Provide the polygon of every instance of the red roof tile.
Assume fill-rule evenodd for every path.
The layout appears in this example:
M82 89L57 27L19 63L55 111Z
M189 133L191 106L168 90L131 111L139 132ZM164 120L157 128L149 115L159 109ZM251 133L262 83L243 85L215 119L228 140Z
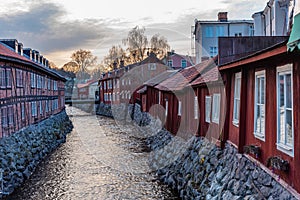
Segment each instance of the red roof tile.
M213 59L207 60L203 62L198 64L181 70L173 76L171 78L167 79L159 84L154 88L156 88L160 90L167 91L179 91L183 89L192 81L196 78L211 64L215 62L216 58L216 57Z

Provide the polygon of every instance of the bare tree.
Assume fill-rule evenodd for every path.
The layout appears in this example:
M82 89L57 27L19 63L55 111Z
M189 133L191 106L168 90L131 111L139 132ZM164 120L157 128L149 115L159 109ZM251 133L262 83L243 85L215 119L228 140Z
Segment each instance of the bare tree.
M79 70L79 64L77 62L71 61L63 65L62 69L65 71L70 72L77 73Z
M170 49L170 47L168 43L166 38L163 36L158 35L160 34L154 34L150 40L150 45L151 51L155 53L157 56L157 57L161 59L162 58L167 55L167 53Z
M139 26L135 26L131 31L129 31L127 38L123 39L123 44L128 46L128 49L126 49L130 52L130 56L134 59L134 62L138 62L143 60L146 54L147 44L148 46L148 40L145 34L145 28L140 28Z
M111 49L110 49L108 54L104 59L104 64L105 64L107 68L112 69L114 68L114 64L115 62L117 66L120 66L121 61L126 59L126 53L124 49L119 45L117 46L113 45Z
M71 57L72 59L72 61L74 61L78 64L79 68L78 72L86 72L88 67L95 65L97 61L97 57L92 54L91 51L87 50L84 50L80 49L73 53Z

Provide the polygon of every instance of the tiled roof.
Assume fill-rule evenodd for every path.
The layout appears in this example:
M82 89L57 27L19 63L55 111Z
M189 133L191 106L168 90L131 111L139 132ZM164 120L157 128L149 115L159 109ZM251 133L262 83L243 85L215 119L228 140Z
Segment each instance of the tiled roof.
M144 85L150 86L154 86L171 77L177 73L179 71L177 70L167 70L160 74L145 82Z
M39 70L43 71L57 77L61 79L66 80L66 79L56 72L51 69L44 67L37 63L29 59L24 56L22 56L14 51L12 50L4 44L0 42L0 58L3 59L21 63L30 65L38 69Z
M210 64L215 62L216 57L213 59L207 60L203 62L198 64L181 70L173 76L171 78L167 79L159 84L154 88L156 88L160 90L167 91L179 91L183 89L192 81L196 78L202 73L204 72L204 71Z
M92 83L99 82L96 80L90 80L85 83L81 83L77 84L77 88L83 88L88 86L92 84Z
M197 78L193 81L192 81L190 85L193 86L195 86L203 84L210 83L220 80L220 74L217 66L214 66L214 67L210 69L210 70L203 74L201 74L201 76Z

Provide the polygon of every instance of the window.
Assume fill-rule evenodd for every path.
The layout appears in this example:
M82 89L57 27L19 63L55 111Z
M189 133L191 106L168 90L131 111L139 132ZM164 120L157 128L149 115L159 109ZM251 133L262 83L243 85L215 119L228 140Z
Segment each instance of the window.
M123 78L122 80L122 85L126 84L125 83L125 80Z
M39 104L40 110L39 108L40 111L40 115L44 115L43 114L42 101L40 101Z
M169 67L173 67L173 61L172 60L168 60L167 64Z
M196 95L194 98L194 119L198 119L198 99Z
M8 106L8 121L9 125L13 125L14 123L14 117L13 106Z
M37 116L37 111L36 102L34 101L32 102L31 103L31 112L33 117L36 116Z
M213 37L213 27L212 26L209 26L205 27L205 37Z
M48 79L48 86L47 87L49 91L51 88L51 79Z
M293 96L292 87L293 89L292 82L292 69L291 65L287 65L282 67L277 68L277 148L293 157L293 151L294 146L293 137Z
M180 100L178 103L178 116L181 116L182 114L182 103Z
M213 94L213 101L212 116L212 122L219 124L220 108L220 94Z
M165 108L166 106L165 111L165 116L169 115L168 114L168 100L166 100L166 104Z
M237 126L238 126L239 122L240 100L241 83L241 74L240 72L235 74L234 93L234 101L233 118L233 124Z
M33 73L31 73L31 87L34 88L36 87L36 75Z
M210 46L210 52L209 50L210 57L212 57L216 56L218 52L216 51L218 51L216 46Z
M58 90L57 81L53 81L53 90L56 91Z
M159 91L158 96L158 104L160 104L161 100L161 91Z
M16 72L17 73L16 78L17 85L18 87L22 87L23 85L23 74L22 70L17 69Z
M21 119L24 120L25 120L25 104L23 103L21 103Z
M150 71L156 70L156 64L154 63L149 63L148 66L148 70L152 70Z
M255 73L255 94L254 113L254 136L258 138L264 140L265 134L265 71L260 71Z
M181 62L181 67L183 68L187 67L187 61L184 59L182 59Z
M0 87L6 87L6 81L5 70L6 69L2 68L0 70Z
M211 96L206 96L205 99L205 110L206 108L205 113L205 121L209 123L211 122Z
M225 31L224 26L217 26L216 29L217 33L217 37L221 37L225 35L224 31L224 29Z
M47 101L44 103L46 103L45 107L46 113L48 113L50 109L49 108L49 100L45 100Z
M12 84L11 73L11 69L6 69L6 86L7 88L11 88Z
M7 114L7 107L2 107L1 110L1 122L3 127L6 127L8 125Z

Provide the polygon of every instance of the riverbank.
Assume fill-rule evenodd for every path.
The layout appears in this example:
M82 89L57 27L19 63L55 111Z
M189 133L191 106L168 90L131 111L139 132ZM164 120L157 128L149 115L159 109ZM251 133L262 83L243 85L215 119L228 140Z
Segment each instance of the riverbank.
M13 192L15 188L19 187L25 180L29 178L34 171L40 161L44 159L47 155L55 149L62 143L66 142L66 135L72 131L73 126L65 110L36 124L31 125L11 135L11 136L0 139L0 167L3 171L3 192L5 194L0 194L0 198Z
M184 139L179 137L175 137L164 129L161 129L161 125L157 119L152 118L149 114L141 112L137 103L133 108L123 112L128 113L132 118L133 122L140 126L142 132L147 132L149 137L145 141L150 150L149 159L149 164L153 171L155 171L161 181L169 185L172 189L177 190L182 199L245 199L249 200L260 199L296 199L291 192L284 187L268 173L257 164L249 159L244 155L238 153L235 147L227 143L223 150L207 140L208 139L193 136L188 139ZM103 105L97 111L98 114L105 113L109 113L108 108ZM105 108L105 111L100 109Z

